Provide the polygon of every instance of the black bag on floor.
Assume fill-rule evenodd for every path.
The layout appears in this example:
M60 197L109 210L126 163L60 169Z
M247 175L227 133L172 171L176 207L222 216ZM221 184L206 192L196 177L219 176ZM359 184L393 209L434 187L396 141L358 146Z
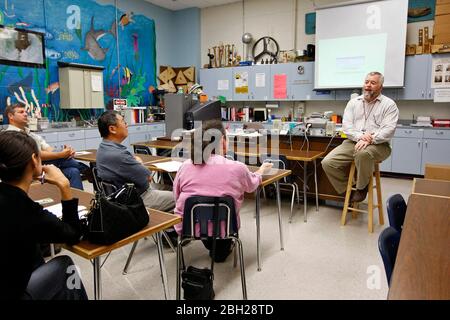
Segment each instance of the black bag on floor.
M184 300L212 300L215 295L213 287L213 272L207 268L201 269L191 266L189 266L186 271L182 271L182 285L184 292Z
M145 227L149 221L149 217L148 212L142 200L133 184L125 184L124 186L111 195L107 196L99 192L96 193L94 202L87 217L87 239L92 243L108 245L114 243L135 233Z

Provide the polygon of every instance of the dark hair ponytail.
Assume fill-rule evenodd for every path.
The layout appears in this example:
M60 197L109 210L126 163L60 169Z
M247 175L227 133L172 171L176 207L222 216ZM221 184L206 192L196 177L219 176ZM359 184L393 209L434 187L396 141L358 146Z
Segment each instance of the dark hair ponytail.
M220 142L222 137L226 137L226 132L224 128L221 120L207 120L202 123L200 141L194 141L199 137L194 133L191 139L191 159L194 164L204 164L209 158L211 154L215 154L215 150L221 147ZM195 129L200 131L200 128Z
M33 152L34 153L39 156L39 150L36 141L24 132L12 131L2 131L0 134L0 179L5 182L14 181L18 180L22 177L27 166L32 157Z

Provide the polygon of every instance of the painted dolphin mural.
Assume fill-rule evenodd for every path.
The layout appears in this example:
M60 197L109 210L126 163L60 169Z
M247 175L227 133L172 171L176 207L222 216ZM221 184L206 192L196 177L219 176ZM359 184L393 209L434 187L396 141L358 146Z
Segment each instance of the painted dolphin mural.
M92 16L91 21L91 26L90 30L86 33L85 38L85 42L84 47L80 49L87 51L90 57L95 60L101 61L105 59L108 48L102 48L98 42L98 40L108 33L111 33L111 31L106 31L101 29L96 31L94 28L94 16Z

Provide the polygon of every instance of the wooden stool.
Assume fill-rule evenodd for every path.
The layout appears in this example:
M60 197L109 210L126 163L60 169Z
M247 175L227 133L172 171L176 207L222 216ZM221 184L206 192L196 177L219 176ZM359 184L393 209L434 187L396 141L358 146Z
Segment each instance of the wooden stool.
M358 208L357 203L353 203L353 206L349 206L350 200L351 191L357 189L352 187L356 168L353 161L350 168L349 176L345 198L344 206L341 218L341 226L345 225L346 221L346 216L348 211L352 211L352 217L356 219L357 212L361 212L368 213L368 230L371 234L373 231L373 210L378 207L379 219L379 224L382 225L384 224L383 211L382 198L380 176L379 166L379 162L374 163L374 172L370 178L368 190L368 206L367 210L363 210ZM374 205L373 196L373 188L376 188L377 194L377 204ZM373 174L375 177L376 184L374 187L373 182Z

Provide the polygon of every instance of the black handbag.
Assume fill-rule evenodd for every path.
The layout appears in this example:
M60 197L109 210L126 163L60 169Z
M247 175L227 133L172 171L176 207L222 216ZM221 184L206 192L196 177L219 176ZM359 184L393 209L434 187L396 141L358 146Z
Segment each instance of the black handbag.
M215 295L213 287L213 271L207 268L201 269L197 268L193 266L189 266L186 270L182 272L182 285L184 293L184 299L189 300L213 300Z
M97 192L93 201L90 211L87 216L87 240L92 243L108 245L114 243L135 233L145 227L149 222L149 214L142 200L133 184L125 184L124 186L112 194L107 196L100 192Z

